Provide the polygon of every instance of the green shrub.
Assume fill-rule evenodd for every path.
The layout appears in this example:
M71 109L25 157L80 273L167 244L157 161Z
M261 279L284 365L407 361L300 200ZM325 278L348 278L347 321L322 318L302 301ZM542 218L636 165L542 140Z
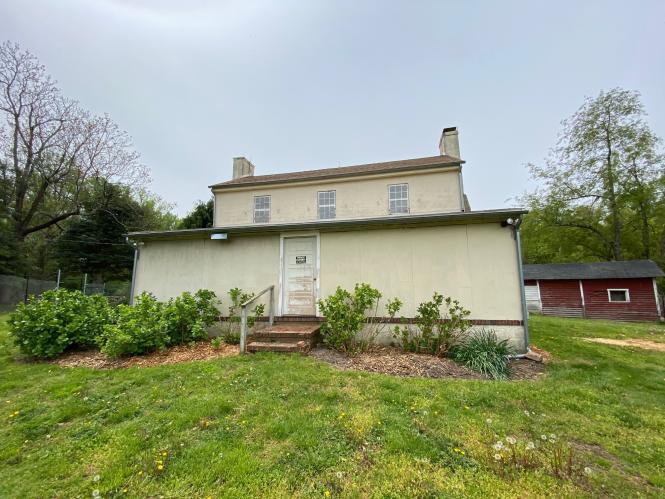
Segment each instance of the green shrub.
M432 300L423 302L418 306L415 321L418 330L407 327L395 328L395 336L401 337L402 346L405 350L420 353L429 353L435 355L444 355L455 345L463 340L471 326L471 322L466 319L471 313L462 307L458 301L449 297L444 298L441 294L434 292ZM441 310L445 303L444 311Z
M163 309L163 317L170 340L170 344L181 344L207 338L206 328L212 325L219 315L216 305L218 301L214 292L209 290L198 290L194 295L185 291L181 296L170 299Z
M222 337L225 342L229 344L240 344L241 304L247 301L254 297L254 293L246 293L241 289L236 287L231 289L228 293L231 303L229 307L229 316L222 329ZM248 315L247 321L247 325L249 329L253 328L258 320L265 312L265 304L257 304Z
M69 348L83 348L93 346L102 332L104 325L110 322L113 316L113 311L105 297L99 295L85 296L81 292L60 289L45 292L39 298L31 296L26 304L19 304L16 310L9 318L10 331L15 342L23 353L37 357L50 358L57 356Z
M509 374L508 357L513 352L507 340L498 340L495 331L490 329L481 329L474 332L462 342L454 347L451 352L453 358L458 362L477 372L494 379L507 379Z
M164 303L158 302L152 294L144 293L137 297L133 306L121 305L117 306L117 319L115 323L106 325L98 343L102 352L111 357L116 357L141 354L173 345L181 344L203 339L207 336L206 327L211 325L217 317L219 312L215 306L217 302L214 292L207 290L200 290L193 294L187 292Z
M117 319L115 324L107 324L104 328L103 333L98 341L102 353L112 357L116 357L140 354L157 349L163 349L171 342L167 330L167 324L163 315L165 304L158 302L152 294L145 292L135 298L134 305L118 305L117 310Z
M379 301L382 295L378 290L365 283L360 283L355 285L353 293L338 287L334 294L318 301L318 305L321 312L325 317L325 321L321 327L321 334L324 343L334 349L349 352L361 351L367 349L374 341L385 325L376 319ZM400 300L396 298L388 302L386 307L391 318L398 312L402 304ZM359 333L364 330L364 335L359 337ZM366 314L373 311L369 319Z

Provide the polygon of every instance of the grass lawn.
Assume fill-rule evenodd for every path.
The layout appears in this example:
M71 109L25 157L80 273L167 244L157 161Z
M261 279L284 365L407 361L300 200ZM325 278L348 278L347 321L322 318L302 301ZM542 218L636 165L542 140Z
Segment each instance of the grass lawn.
M634 325L537 317L532 320L532 342L554 355L547 377L537 381L504 382L407 379L377 374L338 371L309 357L262 354L167 366L103 371L16 362L17 352L9 342L3 314L0 325L0 497L90 497L96 489L102 497L214 497L283 496L317 497L560 496L662 496L665 492L665 353L584 342L578 337L635 338L665 341L664 325ZM512 472L494 462L491 443L508 435L536 441L550 432L578 449L576 457L593 471L573 479L556 478L542 469Z

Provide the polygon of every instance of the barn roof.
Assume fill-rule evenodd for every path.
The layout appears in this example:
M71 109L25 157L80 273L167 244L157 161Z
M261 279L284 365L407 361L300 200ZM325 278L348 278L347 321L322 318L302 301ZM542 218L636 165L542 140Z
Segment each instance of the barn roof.
M589 263L538 264L523 265L524 279L529 280L585 279L639 278L648 278L665 276L664 272L652 260L632 260L628 261L616 261Z

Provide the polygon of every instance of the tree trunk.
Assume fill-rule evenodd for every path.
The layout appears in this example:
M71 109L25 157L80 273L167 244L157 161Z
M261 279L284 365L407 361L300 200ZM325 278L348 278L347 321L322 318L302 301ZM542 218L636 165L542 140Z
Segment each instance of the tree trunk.
M609 120L610 111L608 109L608 121L605 133L605 137L607 150L606 163L606 185L613 230L613 244L614 260L622 260L621 227L621 223L615 185L614 168L612 163L613 159L612 141L610 135L611 126Z
M647 212L647 209L643 202L639 202L639 207L641 220L642 230L643 257L646 259L650 259L650 230Z

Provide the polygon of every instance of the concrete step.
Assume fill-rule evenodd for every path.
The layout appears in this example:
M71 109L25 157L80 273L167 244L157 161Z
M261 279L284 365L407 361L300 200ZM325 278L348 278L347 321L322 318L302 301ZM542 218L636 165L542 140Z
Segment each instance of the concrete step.
M252 352L265 352L296 353L307 351L311 345L307 341L285 342L274 342L252 341L247 344L247 351Z
M304 341L311 345L316 343L321 324L319 323L300 323L288 322L276 324L262 328L253 332L250 339L254 341L267 342L274 342L291 343L300 341Z

